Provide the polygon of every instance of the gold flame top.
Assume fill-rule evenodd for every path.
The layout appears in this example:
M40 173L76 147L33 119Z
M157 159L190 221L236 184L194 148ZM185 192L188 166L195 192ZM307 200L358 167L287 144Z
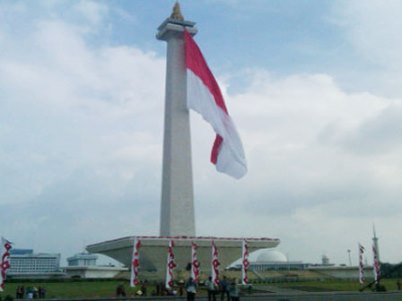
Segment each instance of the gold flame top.
M180 5L178 1L176 1L175 5L174 5L172 13L170 17L172 19L178 20L180 21L184 21L184 18L182 14L181 13Z

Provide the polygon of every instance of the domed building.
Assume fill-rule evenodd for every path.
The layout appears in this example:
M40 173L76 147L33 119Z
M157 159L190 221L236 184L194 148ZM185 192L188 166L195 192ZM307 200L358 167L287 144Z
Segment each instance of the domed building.
M249 258L250 265L249 269L256 271L277 270L301 270L305 269L308 265L300 261L288 261L286 255L275 249L271 249L268 248L264 249L260 249L250 253ZM241 269L241 263L243 259L239 258L228 267L228 269Z
M250 254L249 259L253 259L254 256L254 261L257 262L270 262L283 263L288 261L286 256L284 254L277 250L267 249L260 249Z

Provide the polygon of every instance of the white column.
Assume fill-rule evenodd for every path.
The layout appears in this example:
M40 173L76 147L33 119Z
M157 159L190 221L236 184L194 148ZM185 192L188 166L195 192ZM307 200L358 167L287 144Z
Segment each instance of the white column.
M195 23L187 21L181 21L169 18L158 28L157 39L167 41L167 60L166 71L165 104L164 138L163 155L162 189L161 208L160 231L160 236L174 236L178 235L195 236L195 226L192 171L190 123L189 114L186 104L186 74L184 58L184 50L183 31L185 26L190 33L195 34L197 30L193 27Z

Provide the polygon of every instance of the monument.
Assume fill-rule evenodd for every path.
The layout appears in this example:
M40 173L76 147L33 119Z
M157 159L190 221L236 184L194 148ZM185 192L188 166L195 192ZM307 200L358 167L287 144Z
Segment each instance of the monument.
M250 251L263 248L272 248L279 244L279 239L263 238L248 238L197 237L195 228L191 151L190 119L187 104L187 83L184 53L184 42L183 35L185 30L191 35L195 35L197 31L194 22L184 20L177 2L172 13L158 28L157 39L167 42L165 113L163 150L162 187L160 231L160 236L131 236L89 245L86 249L91 253L100 253L113 258L129 267L131 262L133 245L135 238L141 239L140 262L140 270L156 271L162 276L166 267L167 246L170 240L174 240L177 269L184 269L191 260L191 247L192 241L198 245L198 258L201 263L201 271L209 271L211 259L211 242L214 241L219 251L219 259L223 269L241 256L242 241L247 240Z
M165 95L165 111L163 151L162 192L161 207L160 236L174 236L178 235L195 236L195 219L194 208L191 151L190 114L186 104L187 94L187 83L185 70L183 33L184 29L193 34L197 32L194 22L185 21L180 11L178 3L176 3L171 17L165 20L158 28L157 39L167 41L167 55Z

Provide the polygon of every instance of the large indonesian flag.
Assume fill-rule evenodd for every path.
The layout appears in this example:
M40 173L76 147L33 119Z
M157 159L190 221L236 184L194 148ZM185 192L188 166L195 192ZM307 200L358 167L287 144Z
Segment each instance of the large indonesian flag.
M245 155L241 141L234 124L227 110L221 91L200 50L190 34L184 30L185 52L185 63L187 71L187 106L202 115L205 120L210 123L216 133L216 138L211 153L211 162L216 165L216 169L235 178L241 178L246 174L247 170Z
M12 247L11 242L6 239L2 237L1 240L1 256L0 275L0 291L4 291L5 282L7 271L10 267L9 257L10 255L10 251Z
M139 284L138 274L139 264L139 250L141 246L141 241L136 238L135 238L133 247L132 260L131 271L131 275L130 286L133 287L134 287Z

